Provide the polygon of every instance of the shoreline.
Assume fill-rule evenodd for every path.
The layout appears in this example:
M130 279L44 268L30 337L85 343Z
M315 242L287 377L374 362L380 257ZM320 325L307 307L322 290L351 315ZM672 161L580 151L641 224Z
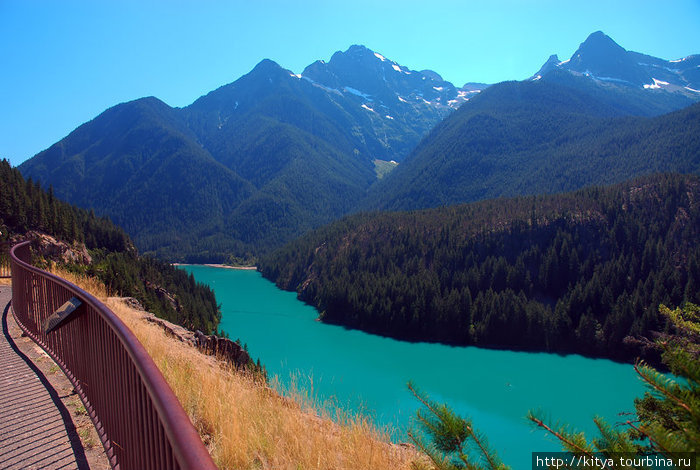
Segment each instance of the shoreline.
M198 265L211 267L218 268L228 269L243 270L257 270L257 266L236 266L221 264L204 263L202 264L178 263L172 263L173 266L177 266Z

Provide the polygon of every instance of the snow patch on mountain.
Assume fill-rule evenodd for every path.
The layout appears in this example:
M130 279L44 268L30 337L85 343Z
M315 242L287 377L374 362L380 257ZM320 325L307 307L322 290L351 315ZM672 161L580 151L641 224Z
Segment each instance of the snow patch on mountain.
M598 81L616 82L618 83L629 84L630 82L626 80L614 77L610 77L598 76L594 75L590 70L586 69L582 74L582 75ZM572 71L575 75L577 73Z
M374 101L373 100L370 95L367 94L361 91L354 88L347 86L343 86L343 90L352 94L363 98L370 101Z
M328 92L343 96L343 94L340 90L333 88L328 87L321 84L308 77L301 75L301 78L307 81L313 85L314 86L324 90Z
M663 86L668 86L669 84L670 83L654 78L651 79L655 82L652 84L645 84L642 86L646 89L659 89Z
M458 97L467 100L469 99L468 95L472 95L480 93L481 91L480 89L476 89L474 90L459 90L458 93Z

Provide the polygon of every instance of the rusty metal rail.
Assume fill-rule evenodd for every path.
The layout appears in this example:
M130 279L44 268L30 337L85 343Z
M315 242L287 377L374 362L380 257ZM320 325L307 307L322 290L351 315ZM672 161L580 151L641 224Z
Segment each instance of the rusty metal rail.
M185 412L159 370L138 340L116 315L90 294L63 279L30 265L30 241L13 246L10 255L12 266L12 307L19 326L52 357L70 379L95 425L112 467L120 469L216 469L215 465ZM50 316L72 298L78 307L47 335L42 327Z

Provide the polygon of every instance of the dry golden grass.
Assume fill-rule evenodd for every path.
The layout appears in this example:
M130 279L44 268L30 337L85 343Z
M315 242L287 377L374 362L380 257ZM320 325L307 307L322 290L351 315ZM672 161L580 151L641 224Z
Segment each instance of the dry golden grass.
M412 462L423 459L412 449L391 444L386 436L363 418L342 418L331 420L327 411L323 412L308 402L301 391L289 398L283 397L253 376L233 370L221 363L201 354L192 347L166 336L159 326L141 321L139 312L132 310L118 299L108 298L104 286L94 280L77 277L69 273L56 272L61 276L80 286L102 300L131 328L159 367L203 438L220 469L344 469L353 470L410 469Z

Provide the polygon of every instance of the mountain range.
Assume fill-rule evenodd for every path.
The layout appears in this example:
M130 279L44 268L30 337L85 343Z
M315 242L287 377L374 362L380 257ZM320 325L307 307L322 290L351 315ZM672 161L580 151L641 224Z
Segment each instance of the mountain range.
M657 170L697 172L697 109L661 116L699 101L696 56L671 62L624 50L602 33L593 33L565 64L551 58L531 80L492 85L468 83L459 89L435 72L411 70L365 47L353 46L296 74L264 59L247 75L204 96L185 108L173 108L153 97L115 105L19 167L24 175L53 188L58 197L110 217L128 232L141 250L172 260L196 262L251 258L277 247L307 231L360 208L417 208L480 199L487 197L574 189L590 182L612 182Z

